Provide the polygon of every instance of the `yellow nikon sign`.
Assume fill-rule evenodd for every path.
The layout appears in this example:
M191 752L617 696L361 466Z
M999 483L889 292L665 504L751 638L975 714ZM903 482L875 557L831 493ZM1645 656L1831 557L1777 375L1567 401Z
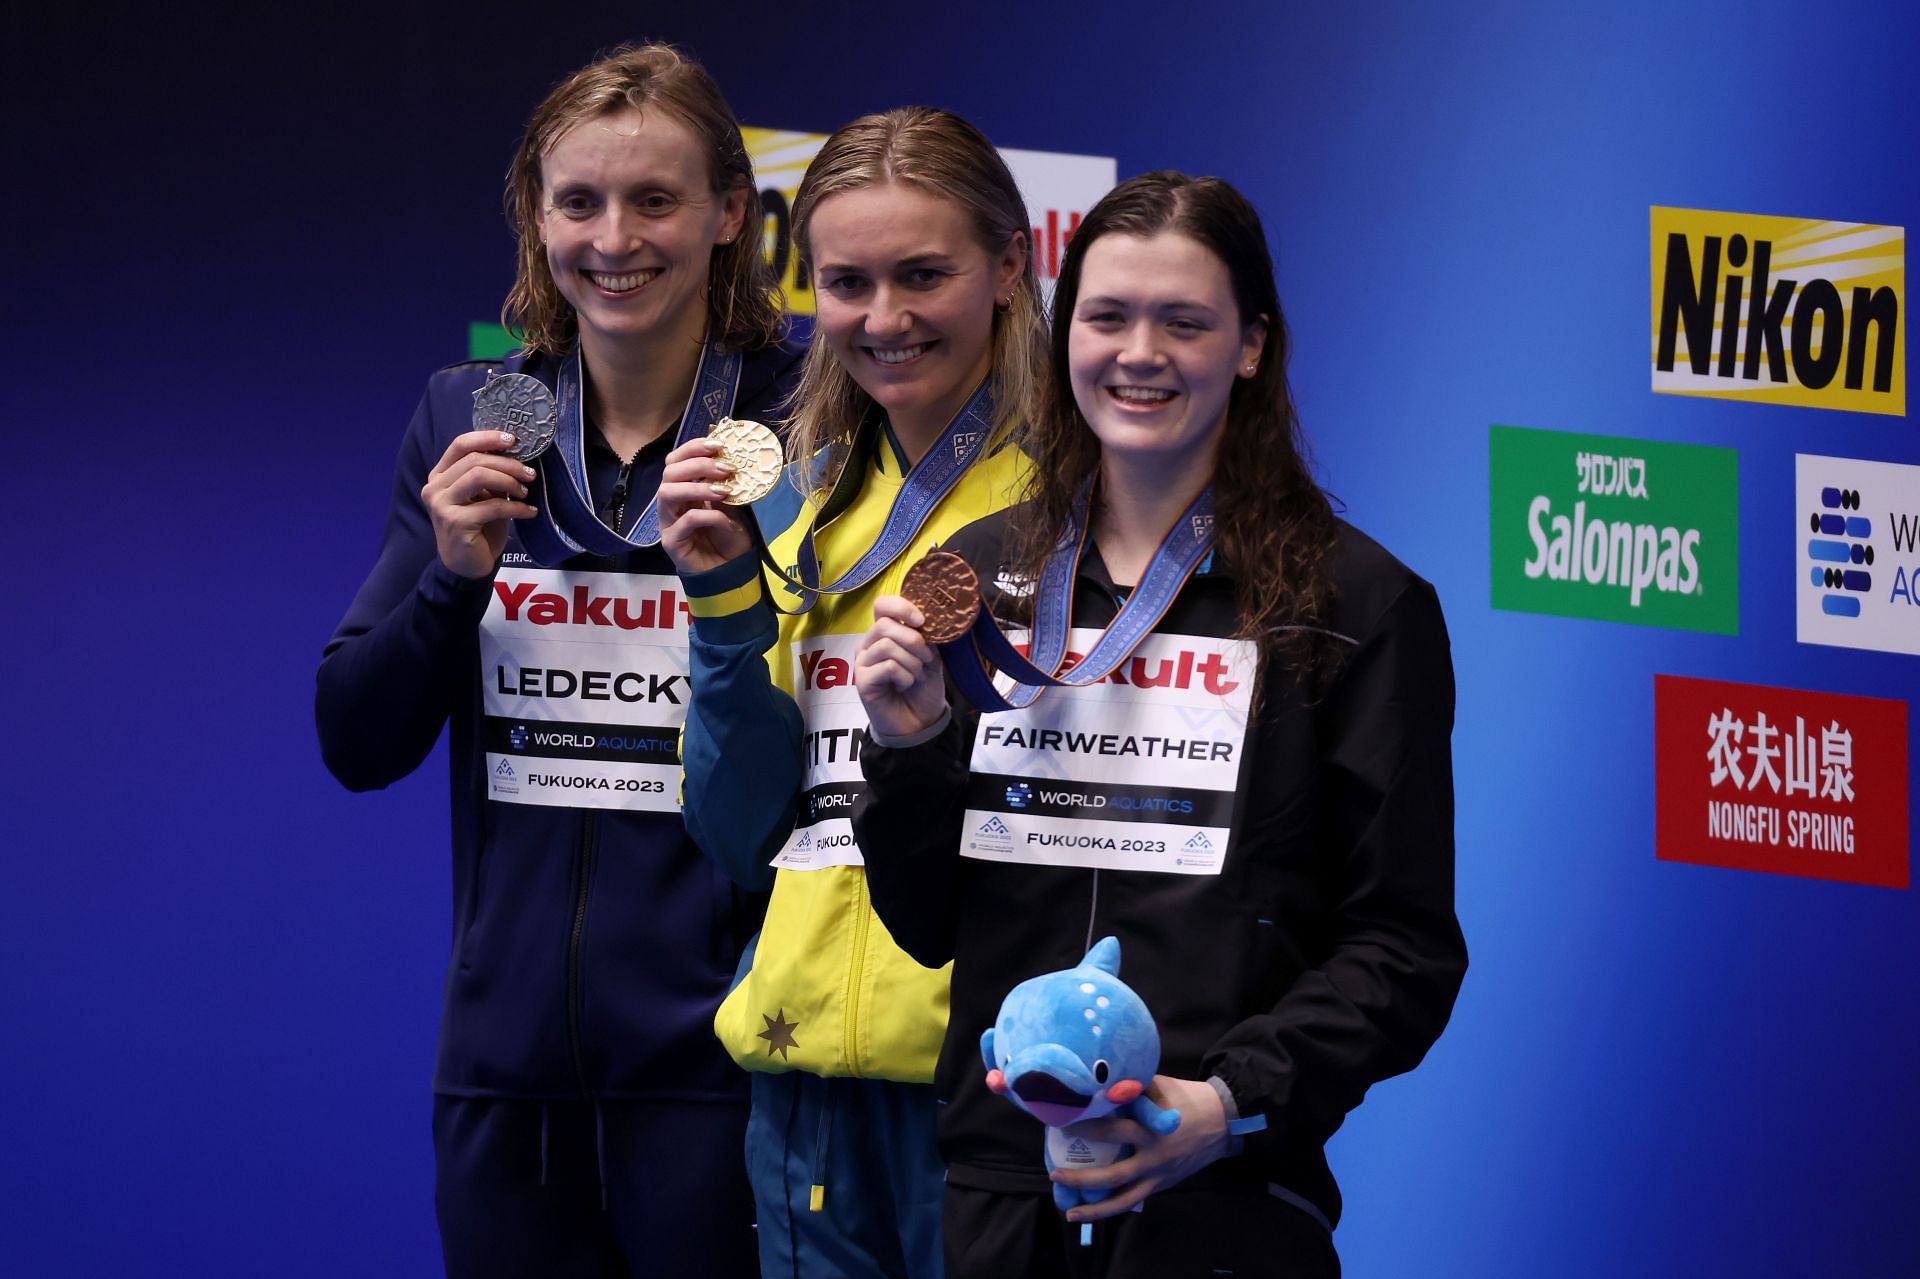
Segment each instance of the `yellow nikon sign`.
M1653 391L1905 416L1904 227L1657 207L1651 209Z

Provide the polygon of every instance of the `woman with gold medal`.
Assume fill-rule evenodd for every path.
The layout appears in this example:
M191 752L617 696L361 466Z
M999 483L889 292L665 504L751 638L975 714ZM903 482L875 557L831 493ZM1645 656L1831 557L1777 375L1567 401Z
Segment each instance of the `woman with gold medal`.
M1252 207L1224 181L1157 172L1123 183L1092 209L1068 248L1056 298L1052 399L1034 423L1029 500L955 534L940 589L879 600L853 672L872 727L861 761L866 789L854 820L878 914L907 952L926 964L953 962L952 1016L939 1067L949 1269L954 1276L1338 1275L1331 1234L1341 1203L1321 1147L1373 1082L1414 1067L1446 1022L1466 961L1452 902L1451 668L1445 627L1432 588L1334 513L1305 465L1285 375L1285 329L1263 231ZM1124 1118L1089 1121L1067 1132L1131 1148L1108 1167L1045 1167L1039 1125L989 1089L981 1036L1016 983L1074 965L1096 939L1118 936L1127 980L1158 1019L1163 1053L1146 1095L1182 1120L1164 1136ZM1097 1196L1061 1216L1048 1180ZM976 579L985 607L970 625L956 586ZM982 713L952 711L947 677Z
M811 266L818 311L780 483L743 518L731 501L739 473L712 443L695 441L672 454L660 492L664 543L679 566L693 616L693 695L683 742L686 820L696 839L744 886L773 888L766 924L714 1024L723 1044L754 1081L747 1147L764 1275L868 1278L940 1275L941 1166L933 1145L933 1067L946 1024L947 972L903 954L873 913L848 817L857 795L865 717L849 678L854 648L879 597L896 592L906 568L956 529L1009 502L1027 476L1018 441L1045 368L1045 337L1022 196L992 144L962 119L924 107L860 118L830 136L808 169L794 203L794 236Z

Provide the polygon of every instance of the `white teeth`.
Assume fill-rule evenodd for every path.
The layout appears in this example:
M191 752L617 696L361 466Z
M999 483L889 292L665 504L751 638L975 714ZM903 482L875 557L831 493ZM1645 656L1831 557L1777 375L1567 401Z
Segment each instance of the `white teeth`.
M597 286L607 291L618 293L633 291L656 276L658 271L654 270L621 275L615 275L592 272L586 272L589 279Z
M1174 398L1175 391L1165 389L1127 386L1116 386L1107 388L1115 397L1124 401L1146 404L1162 403Z
M894 349L869 348L869 352L876 361L885 365L894 365L903 363L925 352L932 343L923 343L910 347Z

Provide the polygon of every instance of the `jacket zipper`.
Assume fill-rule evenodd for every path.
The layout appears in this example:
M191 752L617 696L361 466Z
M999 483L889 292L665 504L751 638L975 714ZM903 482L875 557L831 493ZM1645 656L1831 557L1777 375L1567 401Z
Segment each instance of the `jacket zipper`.
M856 1078L864 1077L857 1058L860 989L871 911L863 867L855 877L856 898L854 930L845 1003L843 1055L850 1075Z
M593 1097L586 1072L581 1025L582 1013L581 953L588 903L588 887L594 866L596 827L594 813L583 813L580 839L576 849L574 869L575 882L574 905L566 955L566 1005L569 1042L576 1079L583 1098Z
M625 532L623 527L631 477L635 459L622 462L609 496L603 518L604 522L616 532Z
M568 1037L574 1072L582 1097L591 1099L594 1094L588 1080L583 1043L581 954L588 906L589 888L595 861L597 827L594 812L582 812L581 832L574 859L574 901L566 954L566 1006ZM621 463L606 503L600 513L602 520L616 531L622 530L634 460L626 460Z

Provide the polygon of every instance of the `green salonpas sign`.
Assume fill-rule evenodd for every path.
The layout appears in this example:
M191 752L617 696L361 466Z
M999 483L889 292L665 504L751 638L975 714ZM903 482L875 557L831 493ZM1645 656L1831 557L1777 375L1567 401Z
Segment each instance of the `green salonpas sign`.
M1493 425L1490 429L1491 490L1491 603L1496 608L1734 635L1738 633L1738 512L1737 455L1734 450Z

